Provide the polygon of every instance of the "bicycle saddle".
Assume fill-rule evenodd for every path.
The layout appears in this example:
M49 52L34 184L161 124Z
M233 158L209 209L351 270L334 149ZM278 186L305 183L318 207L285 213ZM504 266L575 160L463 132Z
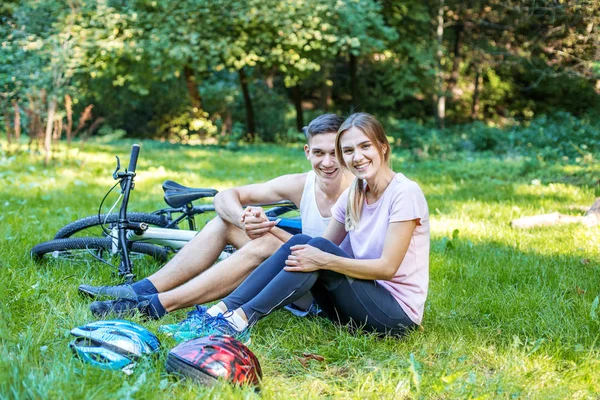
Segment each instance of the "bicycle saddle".
M213 197L219 192L215 189L209 188L190 188L182 185L170 180L166 180L162 185L164 193L164 201L170 206L176 208L182 207L192 202L192 201L207 197Z

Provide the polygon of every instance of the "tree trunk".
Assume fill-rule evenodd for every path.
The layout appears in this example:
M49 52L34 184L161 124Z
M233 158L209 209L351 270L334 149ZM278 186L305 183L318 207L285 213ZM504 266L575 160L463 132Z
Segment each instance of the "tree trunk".
M254 117L254 113L251 99L249 89L247 77L243 69L238 69L238 73L243 94L244 101L246 113L246 119L248 134L248 138L250 142L254 141L256 134L255 122Z
M190 67L186 65L183 70L187 88L191 103L192 107L197 110L202 110L203 106L202 101L196 80L194 72Z
M440 130L444 130L445 128L445 118L446 100L446 96L442 94L441 94L437 96L436 107L436 115L437 125Z
M28 145L31 151L32 149L32 145L34 141L35 134L37 129L35 125L36 121L35 112L35 108L34 99L32 95L28 93L27 97L29 101L29 105L26 110L26 113L28 117L29 123L29 141Z
M436 78L436 95L434 96L435 104L435 114L437 125L439 129L444 129L445 125L445 106L446 98L443 87L444 85L442 60L443 54L443 44L444 22L444 0L440 0L438 9L436 35L437 41L436 61L437 65Z
M277 74L277 70L278 71L276 67L272 67L269 71L265 79L265 83L266 85L269 89L273 89L274 87L274 80Z
M453 99L454 97L454 90L458 82L459 76L460 63L462 59L462 52L463 33L464 27L462 23L459 23L456 27L454 47L453 56L453 64L450 78L448 83L447 94L448 92Z
M47 93L45 89L41 89L40 94L39 105L37 115L39 121L37 125L38 129L37 135L38 149L45 148L45 136L46 138L48 127L49 115L50 114L46 113L46 121L44 121L42 113L45 107L48 107L48 112L50 109L50 105L47 101ZM44 129L44 124L46 124L46 135Z
M54 117L57 105L57 99L52 95L48 108L47 122L46 126L44 146L45 154L45 158L44 162L47 166L49 164L51 153L51 148L52 132L54 124Z
M349 60L350 74L350 80L351 94L354 111L360 111L360 104L358 88L357 65L358 61L356 56L350 52Z
M480 70L478 67L476 68L473 98L471 110L471 120L475 120L478 118L479 108L479 94L480 90L479 86L480 76Z
M72 136L73 114L72 109L72 100L71 96L67 94L66 96L65 94L65 107L67 120L67 124L65 128L66 130L67 143L67 147L70 148L70 147Z
M14 134L16 142L18 143L20 139L21 131L21 130L20 108L17 101L13 101L14 115Z
M39 142L41 135L42 137L43 130L40 112L41 105L37 104L40 102L38 98L32 94L28 94L29 103L29 107L26 111L29 118L29 136L30 136L28 145L31 151L33 151L35 145L38 145L39 150Z
M55 141L60 140L62 135L62 119L56 119L54 122L54 126L53 130L52 139Z
M221 137L225 137L227 133L231 132L233 123L231 111L227 108L224 113L222 126L221 129Z
M292 86L292 92L293 98L296 114L296 124L298 132L302 132L302 128L304 127L303 116L302 100L301 93L299 85Z
M6 130L6 134L8 145L10 146L12 138L12 130L10 122L10 114L7 108L4 111L4 117Z
M325 64L322 68L323 81L321 85L320 92L319 107L324 113L328 112L329 107L331 103L331 99L332 93L329 76L330 78L329 66Z
M62 118L57 118L54 122L52 137L52 148L56 148L58 141L61 139L63 127Z

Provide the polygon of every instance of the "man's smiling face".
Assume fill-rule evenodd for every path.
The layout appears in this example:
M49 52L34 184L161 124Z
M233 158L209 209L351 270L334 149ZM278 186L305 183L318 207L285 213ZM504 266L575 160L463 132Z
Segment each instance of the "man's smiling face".
M335 144L336 132L324 133L315 135L310 138L307 145L304 148L307 159L311 162L311 166L319 178L325 181L332 181L339 178L341 175L340 167L335 154Z

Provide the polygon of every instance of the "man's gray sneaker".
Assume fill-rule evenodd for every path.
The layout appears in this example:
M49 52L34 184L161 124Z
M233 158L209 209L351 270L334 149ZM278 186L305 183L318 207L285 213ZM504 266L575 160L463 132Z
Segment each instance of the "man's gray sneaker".
M136 300L122 298L117 300L99 301L95 301L90 305L90 309L96 318L104 318L110 315L113 315L120 318L135 316L138 312L143 316L152 319L158 319L164 316L167 312L159 301L158 295L143 296L139 296Z
M138 312L144 316L154 319L157 319L151 307L149 299L144 299L140 301L128 299L121 299L119 300L95 301L90 305L90 309L93 315L98 318L105 318L112 315L116 316L118 318L131 317L135 316Z
M124 299L130 299L134 300L138 298L138 295L135 291L131 285L103 286L93 286L84 284L78 287L79 292L93 298L101 298Z

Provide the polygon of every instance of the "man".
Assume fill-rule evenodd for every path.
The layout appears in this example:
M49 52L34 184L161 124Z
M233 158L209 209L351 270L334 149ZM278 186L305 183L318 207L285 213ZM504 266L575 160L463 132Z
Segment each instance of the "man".
M220 192L213 201L218 215L203 228L193 240L181 249L169 263L149 277L129 285L95 287L83 284L78 288L82 293L92 296L104 296L118 299L109 301L96 301L89 307L95 316L104 316L111 313L119 315L133 314L136 310L152 318L157 319L175 310L220 299L230 293L263 261L275 252L292 235L274 226L275 222L268 220L260 207L242 208L242 204L261 204L289 200L298 206L301 216L303 233L312 236L321 236L331 216L330 209L344 190L348 187L353 177L348 171L340 167L335 156L335 135L344 119L334 114L326 114L314 119L304 131L308 142L304 147L306 157L311 162L312 170L306 173L285 175L263 183L237 187ZM223 249L228 243L239 249L234 254L212 267Z

